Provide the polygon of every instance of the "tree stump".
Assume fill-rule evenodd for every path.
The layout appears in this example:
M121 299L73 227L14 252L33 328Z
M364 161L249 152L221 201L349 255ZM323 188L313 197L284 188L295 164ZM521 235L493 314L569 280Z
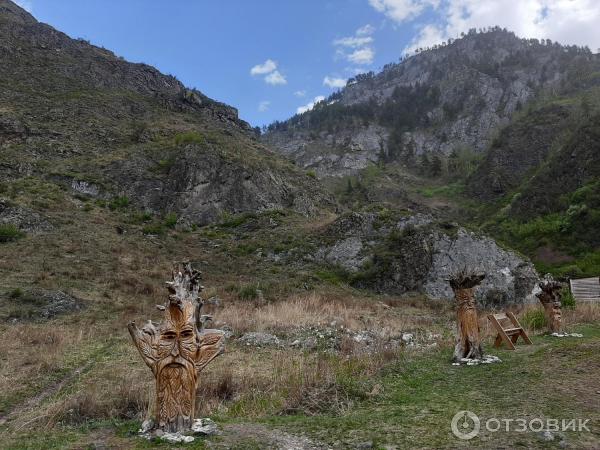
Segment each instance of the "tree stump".
M485 277L485 273L465 273L464 271L455 275L449 282L454 292L457 305L457 342L455 348L453 359L456 362L460 362L462 358L477 359L481 359L483 356L478 319L474 294L474 289Z
M200 284L200 272L191 268L191 264L175 265L171 281L166 283L169 293L165 306L157 305L158 310L164 311L164 320L158 324L150 321L139 330L134 322L128 324L129 332L144 361L152 371L156 384L154 428L169 432L189 431L195 417L195 404L199 373L210 362L224 351L224 334L219 330L205 330L204 323L211 318L200 314L203 302L198 293L204 288Z
M562 286L559 282L555 281L550 277L548 277L538 285L542 291L536 295L544 307L545 314L547 321L548 327L551 333L560 333L562 329L562 315L561 294Z

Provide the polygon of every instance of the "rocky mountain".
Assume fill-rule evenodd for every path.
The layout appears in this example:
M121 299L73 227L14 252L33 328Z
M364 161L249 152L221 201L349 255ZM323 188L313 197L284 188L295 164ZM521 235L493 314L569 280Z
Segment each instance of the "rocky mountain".
M455 220L471 228L477 228L532 258L539 269L567 276L595 276L600 268L600 202L600 160L599 120L600 114L600 56L585 48L566 46L548 40L520 39L512 33L496 27L482 32L471 31L459 39L422 51L395 64L389 64L379 73L362 74L348 81L347 86L307 112L270 125L262 139L304 169L313 171L335 189L343 204L358 205L379 205L384 208L405 208Z
M446 158L463 149L476 153L484 153L493 142L498 130L510 123L511 117L533 99L546 94L556 95L598 83L587 76L600 68L600 60L586 48L563 46L548 40L520 39L512 33L497 27L481 33L472 31L460 38L409 57L399 63L389 64L379 73L362 74L348 81L347 86L307 112L293 117L287 121L272 123L263 139L304 168L314 169L320 177L348 175L379 161L398 161L410 167L420 166L422 158L436 156Z
M196 89L188 89L174 77L163 74L149 65L129 63L106 49L96 47L80 39L73 39L45 24L37 22L31 15L8 0L0 0L0 178L4 183L27 182L51 183L76 195L84 195L107 201L120 198L154 214L176 213L180 221L203 225L218 218L223 214L287 207L307 215L332 204L329 197L312 178L299 171L257 141L255 133L248 124L238 118L236 109L208 98Z

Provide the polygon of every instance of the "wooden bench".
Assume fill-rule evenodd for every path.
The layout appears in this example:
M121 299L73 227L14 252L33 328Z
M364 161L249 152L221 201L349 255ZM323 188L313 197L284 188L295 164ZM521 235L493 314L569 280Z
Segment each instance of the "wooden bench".
M520 335L526 344L532 344L532 342L512 312L506 312L508 313L489 314L488 318L498 332L494 344L495 348L499 348L504 341L510 350L515 350L515 343Z

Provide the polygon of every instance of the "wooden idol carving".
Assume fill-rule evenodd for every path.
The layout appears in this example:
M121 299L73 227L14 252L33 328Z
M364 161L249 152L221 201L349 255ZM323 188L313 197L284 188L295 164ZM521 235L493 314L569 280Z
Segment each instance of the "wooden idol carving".
M541 292L536 295L544 307L546 317L549 329L551 333L560 333L562 328L561 290L562 288L561 284L551 278L547 278L540 283Z
M156 390L154 428L168 432L188 431L194 421L196 393L199 374L205 366L224 351L224 334L219 330L204 329L204 323L211 318L200 314L203 302L198 293L204 288L200 284L200 272L191 268L191 264L187 263L182 265L175 265L172 276L172 281L166 283L169 293L166 304L156 306L164 312L164 320L158 324L150 321L139 330L133 321L128 326L130 334L144 361L152 371L156 381Z
M483 350L481 344L480 334L476 304L474 296L474 289L485 277L485 273L468 273L462 271L449 280L451 286L454 292L457 305L457 340L453 358L455 362L460 362L461 358L480 359L483 357Z

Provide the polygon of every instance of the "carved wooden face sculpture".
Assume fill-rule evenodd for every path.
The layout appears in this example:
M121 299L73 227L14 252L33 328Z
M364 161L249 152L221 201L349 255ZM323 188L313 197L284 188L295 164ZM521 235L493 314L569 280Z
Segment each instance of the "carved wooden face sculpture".
M167 283L170 292L168 305L158 307L165 312L164 321L156 325L150 321L140 330L131 322L128 327L133 340L144 360L154 374L156 381L156 426L166 431L181 431L189 428L194 418L196 392L199 372L213 359L224 351L224 336L220 330L203 330L204 316L200 316L202 301L197 295L201 287L198 282L200 274L188 264L181 271L173 272L173 281Z

